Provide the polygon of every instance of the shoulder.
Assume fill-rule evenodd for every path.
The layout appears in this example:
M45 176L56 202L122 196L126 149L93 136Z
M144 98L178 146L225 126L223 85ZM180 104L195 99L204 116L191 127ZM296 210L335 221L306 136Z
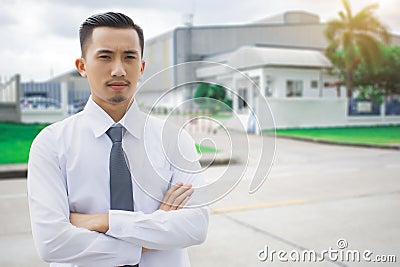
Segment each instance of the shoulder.
M40 132L33 141L32 146L33 147L40 144L44 142L48 144L52 144L53 146L59 143L59 141L63 139L72 131L74 131L75 126L78 124L82 117L82 113L77 113L61 121L56 122L47 126L42 130Z

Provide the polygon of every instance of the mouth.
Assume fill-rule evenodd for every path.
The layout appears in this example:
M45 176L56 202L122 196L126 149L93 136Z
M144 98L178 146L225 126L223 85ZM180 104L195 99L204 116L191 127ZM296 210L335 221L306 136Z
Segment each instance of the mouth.
M129 83L127 82L111 82L107 83L107 86L114 90L118 90L116 91L122 90L129 86Z

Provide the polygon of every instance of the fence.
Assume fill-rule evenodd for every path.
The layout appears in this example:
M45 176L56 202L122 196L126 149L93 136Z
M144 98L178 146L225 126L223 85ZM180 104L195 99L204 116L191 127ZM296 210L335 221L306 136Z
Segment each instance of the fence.
M21 98L40 97L52 99L61 103L61 84L59 83L45 82L29 82L25 83L21 83Z
M389 116L393 116L400 115L400 103L399 99L386 99L385 102L385 115Z
M14 76L4 83L5 84L0 83L0 103L14 103L18 102L18 92L19 88L20 76L18 75L14 75Z
M391 102L392 106L386 111L393 112L390 115L383 111L385 109L384 105L380 106L378 110L371 105L366 106L364 101L359 107L359 111L350 113L349 106L354 105L352 101L350 105L346 98L319 99L309 98L299 98L295 99L281 98L269 98L268 103L274 118L275 128L282 128L322 127L343 126L370 125L400 124L400 117L398 113L394 113L395 109L399 109L399 105L396 105L397 102ZM274 126L271 121L267 121L263 118L268 118L268 114L259 114L256 109L257 116L263 129L272 129ZM249 118L250 114L246 116Z
M179 124L183 125L185 130L186 130L191 134L198 134L207 135L215 133L218 129L220 125L218 122L222 119L217 117L213 114L206 110L193 109L181 113L176 115L181 122ZM223 125L223 123L220 124Z
M275 126L279 128L310 127L345 126L355 125L400 124L400 102L398 98L392 97L380 105L368 100L337 98L328 99L314 98L267 98L274 118ZM0 84L0 121L41 122L51 123L62 119L83 109L90 94L90 90L73 90L67 82L57 83L44 82L40 83L30 82L21 84L19 75L15 75L6 82ZM221 121L221 117L213 120L213 116L201 110L188 108L183 112L171 115L176 118L177 124L183 125L191 133L209 134L215 131L218 127L217 121ZM231 126L228 118L223 119L223 125L235 129L249 131L249 125L253 125L250 112L243 112L233 116L239 117L241 123ZM270 129L274 127L271 117L267 114L256 114L262 129ZM250 127L254 133L258 130ZM259 103L255 106L263 104Z
M396 116L400 115L400 103L399 99L395 98L388 98L381 104L374 100L366 99L349 99L348 111L348 115L353 117L356 116Z
M352 98L347 102L349 102L348 109L348 115L351 116L377 116L381 115L381 105L375 101L367 99L356 99Z
M31 109L60 109L65 100L63 99L61 91L62 91L61 87L62 83L43 82L39 83L35 82L30 82L26 83L21 83L21 92L22 100L30 100L30 103L26 103L26 106L22 105L22 109L23 111ZM78 112L82 110L88 99L90 95L90 90L76 90L72 88L67 88L67 104L68 114L71 115Z
M216 133L220 127L220 126L224 127L225 123L231 116L231 114L227 115L212 115L209 111L200 109L189 109L184 111L176 110L168 115L166 110L157 110L150 113L152 115L162 119L163 120L168 120L168 122L183 128L191 134L196 135L208 135Z
M184 113L175 111L171 114L165 114L171 110L165 109L161 109L154 113L163 119L169 119L175 124L181 126L192 134L209 135L221 129L220 126L239 131L246 131L249 133L259 133L260 130L269 130L274 128L296 128L319 127L351 126L374 125L400 124L400 116L397 112L400 108L399 101L395 100L386 103L386 113L384 106L379 106L370 110L371 106L366 106L365 101L349 102L347 98L268 98L268 104L269 108L256 108L254 115L249 109L245 108L233 114L219 114L215 115L207 113L201 110L196 110L186 109ZM349 106L355 103L360 103L356 110L349 114ZM266 104L261 98L257 98L255 107L260 107ZM393 106L388 107L388 103Z
M66 82L57 83L47 82L30 82L21 84L21 121L26 123L37 122L42 122L51 123L65 118L82 110L84 107L90 94L90 90L75 90L72 88L68 88L68 83Z

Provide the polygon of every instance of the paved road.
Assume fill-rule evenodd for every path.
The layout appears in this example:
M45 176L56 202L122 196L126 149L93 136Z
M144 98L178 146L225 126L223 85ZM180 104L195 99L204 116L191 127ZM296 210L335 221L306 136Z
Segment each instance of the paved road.
M294 262L289 257L290 252L293 258L304 250L314 250L319 253L324 250L335 249L342 253L352 250L364 251L369 249L373 254L369 257L373 260L376 255L396 255L397 263L360 263L324 260L317 266L398 266L400 259L400 174L400 152L390 150L348 147L318 144L290 140L278 139L275 162L267 181L255 194L249 195L247 191L251 177L257 167L257 146L260 137L252 136L250 144L250 160L247 171L243 179L233 191L221 200L213 204L208 237L204 244L190 248L189 251L193 267L208 266L298 266L307 266L315 264ZM0 180L0 211L2 215L0 221L0 266L47 266L37 258L30 235L29 218L26 200L26 181L22 179ZM220 176L226 170L226 166L210 167L205 174L211 180ZM280 262L276 253L272 264L270 255L273 250L277 251L281 250L286 251L287 255L280 257L289 260L285 263ZM270 257L264 262L259 260L257 255L260 250L265 250L267 245ZM340 239L345 239L348 245L345 249L339 250L336 242ZM240 163L229 167L240 171Z

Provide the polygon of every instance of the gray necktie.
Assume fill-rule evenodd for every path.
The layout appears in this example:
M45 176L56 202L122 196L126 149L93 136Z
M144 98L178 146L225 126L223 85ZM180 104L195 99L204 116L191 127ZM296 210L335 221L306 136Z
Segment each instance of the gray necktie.
M133 211L133 203L132 184L130 172L126 162L124 152L122 148L122 125L117 125L116 127L112 127L106 132L109 137L113 143L110 154L110 161L109 165L110 175L110 205L111 209L116 210L122 210ZM140 265L126 265L123 267L137 267Z
M113 143L110 154L110 162L109 166L110 172L110 205L111 209L116 210L122 210L133 211L133 201L132 188L131 175L125 160L125 156L122 147L122 125L117 125L116 127L112 127L106 132L109 137Z

